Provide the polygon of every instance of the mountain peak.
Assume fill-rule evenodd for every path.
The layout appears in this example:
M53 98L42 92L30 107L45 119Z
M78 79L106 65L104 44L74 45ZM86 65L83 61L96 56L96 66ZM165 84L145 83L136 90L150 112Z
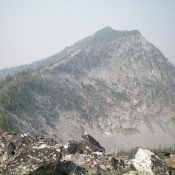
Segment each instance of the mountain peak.
M141 35L140 31L136 29L134 30L129 31L131 34L136 35Z
M130 30L120 31L122 30L115 30L109 26L107 26L99 30L95 33L95 35L98 34L104 35L103 34L105 35L108 34L112 35L110 34L117 35L121 34L122 36L122 34L125 35L129 35L127 34L132 35L141 35L140 31L136 29L132 30L128 31Z
M99 30L92 35L86 38L79 42L78 41L78 45L82 46L83 45L91 45L91 46L98 43L99 44L103 43L110 42L117 39L121 37L130 36L142 36L140 32L138 30L124 31L119 30L115 30L112 28L108 26L106 27L105 27Z
M115 30L108 26L105 27L97 31L98 32L114 32Z
M111 34L115 34L116 32L116 30L112 29L112 28L108 26L106 27L105 27L99 30L94 34L97 35L104 35L109 34L107 35Z

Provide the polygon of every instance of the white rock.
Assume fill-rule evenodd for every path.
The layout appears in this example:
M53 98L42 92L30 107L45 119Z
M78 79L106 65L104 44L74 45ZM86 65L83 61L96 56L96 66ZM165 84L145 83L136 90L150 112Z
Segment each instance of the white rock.
M92 155L102 156L104 154L101 152L93 152Z
M46 148L44 147L51 148L45 144L41 144L40 146L33 146L33 149L41 149Z
M55 153L53 156L54 161L55 160L57 160L57 157Z
M111 133L106 131L104 133L107 135L111 135Z
M64 149L67 149L69 146L68 142L66 145L65 143L64 147L63 145Z
M88 135L88 132L84 132L83 136L84 135Z
M48 145L45 144L42 144L37 148L40 149L44 148Z
M144 175L159 175L161 172L161 175L169 175L169 174L168 170L164 164L164 163L163 159L149 150L140 148L137 152L134 159L129 162L132 163L132 164L138 172L139 174Z
M106 166L102 164L101 166L100 164L100 168L104 170L106 170Z
M25 137L29 135L28 133L25 133L23 134Z
M139 149L136 154L135 157L135 159L131 160L131 162L134 166L138 172L150 174L148 175L154 175L154 172L153 174L151 167L152 169L152 165L151 156L155 154L150 151L150 150L139 148Z
M61 151L62 150L58 148L58 149L55 150L60 153Z
M64 155L64 160L71 160L72 156L73 155L66 155L65 157Z

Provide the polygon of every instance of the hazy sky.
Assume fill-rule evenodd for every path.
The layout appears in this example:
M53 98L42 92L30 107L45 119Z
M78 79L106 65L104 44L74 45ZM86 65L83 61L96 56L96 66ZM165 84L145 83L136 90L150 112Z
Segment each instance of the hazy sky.
M42 59L54 54L65 47L85 37L106 26L110 26L115 29L120 30L127 30L138 29L147 40L151 42L162 51L165 56L173 63L175 64L175 0L0 0L0 68L9 67L21 64L30 63L36 60Z

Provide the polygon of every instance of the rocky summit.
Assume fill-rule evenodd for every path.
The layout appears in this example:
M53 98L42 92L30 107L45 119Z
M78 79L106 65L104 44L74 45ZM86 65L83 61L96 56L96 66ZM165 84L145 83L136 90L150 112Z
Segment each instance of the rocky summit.
M173 161L175 160L174 156L169 154L168 157L161 153L158 154L145 149L140 148L133 159L130 159L126 156L118 156L106 153L104 148L91 136L87 134L82 135L82 139L78 142L72 140L65 144L56 142L54 139L48 138L40 135L32 135L28 133L5 133L0 136L0 174L5 175L97 175L95 174L104 175L171 175L175 174L175 170Z
M49 58L40 62L39 66L31 66L14 75L5 77L0 83L0 131L14 131L19 132L24 131L35 134L42 134L53 137L58 141L66 142L71 139L77 141L85 131L100 141L101 145L109 151L114 151L118 148L122 148L126 149L137 146L146 147L159 147L159 145L168 146L175 145L175 68L154 45L147 41L138 30L126 31L120 31L107 27L98 31L94 34L80 41Z

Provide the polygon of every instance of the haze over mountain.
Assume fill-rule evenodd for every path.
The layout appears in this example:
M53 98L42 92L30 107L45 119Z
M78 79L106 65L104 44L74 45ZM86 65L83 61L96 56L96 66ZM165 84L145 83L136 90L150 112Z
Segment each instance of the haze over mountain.
M39 133L43 133L65 141L69 139L78 139L83 132L88 132L99 140L106 148L114 150L117 148L127 148L137 146L153 147L161 145L165 146L175 144L175 68L163 55L159 50L145 39L138 30L128 31L118 31L108 27L98 31L93 35L86 38L65 49L52 57L33 65L26 67L23 72L7 78L0 83L0 125L1 130L24 130L28 132ZM26 70L30 68L33 70Z

